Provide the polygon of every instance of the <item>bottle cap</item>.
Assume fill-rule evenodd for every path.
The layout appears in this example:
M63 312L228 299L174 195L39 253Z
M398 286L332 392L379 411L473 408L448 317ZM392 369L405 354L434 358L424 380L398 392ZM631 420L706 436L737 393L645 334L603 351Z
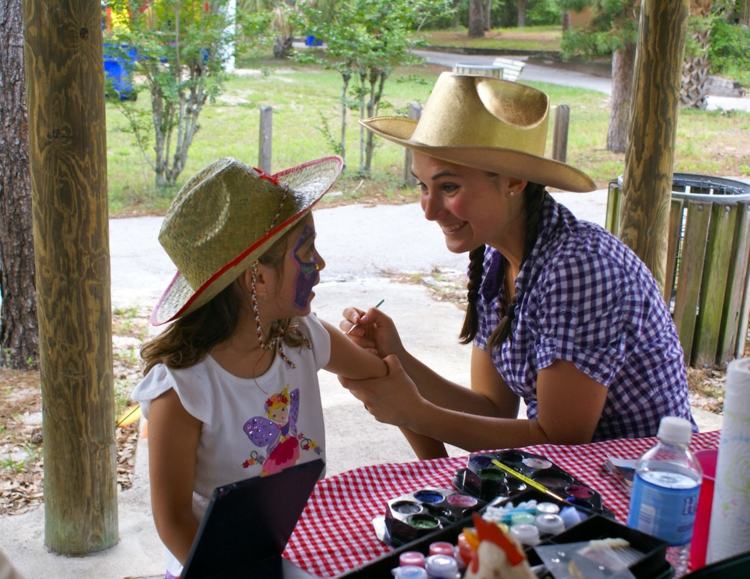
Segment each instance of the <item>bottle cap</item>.
M565 530L565 525L561 516L557 514L541 514L536 517L535 523L541 534L558 534Z
M658 440L668 443L675 444L686 445L690 442L692 434L692 426L689 421L683 418L671 416L664 416L661 420L657 435Z

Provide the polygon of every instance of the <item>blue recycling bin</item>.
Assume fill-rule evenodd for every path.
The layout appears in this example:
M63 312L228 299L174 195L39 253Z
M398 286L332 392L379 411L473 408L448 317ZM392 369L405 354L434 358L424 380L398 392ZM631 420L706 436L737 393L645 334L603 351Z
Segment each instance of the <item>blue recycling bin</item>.
M108 87L112 86L109 95L119 98L119 100L136 100L137 94L133 85L133 70L137 57L137 51L135 47L126 45L117 45L105 43L103 49L103 61L105 77Z

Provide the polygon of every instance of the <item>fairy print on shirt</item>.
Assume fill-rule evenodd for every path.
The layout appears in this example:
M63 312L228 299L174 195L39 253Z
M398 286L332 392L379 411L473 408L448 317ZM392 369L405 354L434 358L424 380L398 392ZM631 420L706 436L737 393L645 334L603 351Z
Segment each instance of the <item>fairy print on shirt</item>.
M295 388L290 392L287 384L280 393L273 394L266 399L264 408L266 417L256 416L245 422L243 429L252 443L262 450L252 450L249 458L243 462L243 469L258 463L262 464L261 476L271 475L297 463L301 451L313 451L319 455L322 451L315 441L297 432L297 421L299 413L299 389Z

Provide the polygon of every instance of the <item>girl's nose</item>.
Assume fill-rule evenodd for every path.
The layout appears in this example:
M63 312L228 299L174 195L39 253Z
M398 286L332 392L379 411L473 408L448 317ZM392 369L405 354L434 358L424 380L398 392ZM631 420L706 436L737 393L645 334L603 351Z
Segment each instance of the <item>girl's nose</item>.
M317 252L316 265L316 271L320 271L324 269L326 265L326 263L322 256L318 253Z

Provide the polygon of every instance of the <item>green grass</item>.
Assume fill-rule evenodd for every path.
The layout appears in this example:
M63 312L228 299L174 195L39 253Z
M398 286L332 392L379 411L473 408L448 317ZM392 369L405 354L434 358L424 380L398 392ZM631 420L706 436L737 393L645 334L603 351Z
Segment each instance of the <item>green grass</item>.
M340 123L339 96L341 81L337 73L305 65L274 65L268 62L254 62L268 74L252 76L235 76L227 83L225 92L215 103L207 105L200 118L201 127L190 149L187 165L179 179L178 186L205 165L221 156L233 156L251 165L257 165L258 156L259 105L273 105L273 170L278 169L335 152L322 133L325 118L333 134L338 135ZM750 133L750 114L682 110L679 117L675 157L675 171L704 173L715 175L747 175L749 154L746 135ZM568 162L588 172L601 188L623 171L624 155L605 151L609 112L607 95L591 91L538 83L528 83L548 92L553 105L566 104L571 108L568 144ZM110 102L107 106L108 176L111 215L163 214L175 191L156 192L153 176L132 136L124 130L127 123L115 104ZM347 140L347 169L335 188L341 194L325 196L324 204L348 202L396 202L416 199L416 191L402 188L404 149L377 138L372 180L364 181L357 177L359 127L350 110ZM404 114L410 101L425 102L440 69L429 66L415 66L397 70L386 83L382 114ZM142 92L136 106L149 110L148 93ZM552 117L549 132L551 140Z
M559 52L562 33L561 25L547 25L545 26L530 26L522 28L498 28L487 31L483 38L469 38L466 27L458 27L446 30L421 31L416 37L428 45L437 46L465 47L469 48L501 50Z

